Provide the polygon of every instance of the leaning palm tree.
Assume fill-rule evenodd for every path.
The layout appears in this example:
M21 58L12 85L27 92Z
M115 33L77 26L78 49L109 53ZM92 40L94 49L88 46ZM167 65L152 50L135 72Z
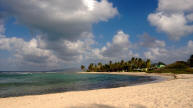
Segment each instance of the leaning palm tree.
M85 66L83 65L81 65L81 70L84 71L85 71Z

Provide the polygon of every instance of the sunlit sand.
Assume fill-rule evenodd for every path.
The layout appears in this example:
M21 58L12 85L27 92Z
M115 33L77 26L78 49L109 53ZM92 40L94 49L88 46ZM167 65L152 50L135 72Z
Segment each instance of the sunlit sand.
M165 75L167 76L167 80L159 82L152 83L133 86L124 87L108 89L91 90L85 91L68 92L51 94L40 95L26 96L19 97L1 98L0 101L0 108L167 108L165 107L172 108L192 108L193 106L193 75L177 75L177 79L173 79L173 75ZM140 73L136 74L140 75ZM145 75L145 73L141 74Z

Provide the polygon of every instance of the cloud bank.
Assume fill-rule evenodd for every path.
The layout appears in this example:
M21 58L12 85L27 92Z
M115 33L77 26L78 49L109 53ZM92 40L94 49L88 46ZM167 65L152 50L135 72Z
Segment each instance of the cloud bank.
M157 9L155 13L153 13L149 14L148 19L151 24L151 25L155 26L158 30L159 31L164 32L170 36L172 38L170 39L178 40L182 37L187 35L193 33L193 4L192 0L159 0L158 8Z
M95 23L101 21L108 21L108 19L113 18L116 14L117 16L118 12L117 9L113 7L112 3L111 3L106 0L96 1L98 0L27 0L29 1L23 0L16 0L18 1L10 0L0 0L1 7L5 7L3 8L6 9L7 14L13 15L17 20L18 22L26 25L31 29L35 31L39 31L44 34L46 34L46 38L49 40L55 40L63 38L63 39L72 40L77 39L83 37L85 37L81 34L85 32L90 32L93 23Z
M104 21L105 22L119 14L117 8L107 0L30 0L16 0L18 1L10 0L0 0L0 4L3 9L3 16L0 11L0 55L8 57L6 60L0 57L0 66L8 67L11 68L11 66L20 67L18 70L25 68L28 69L34 69L39 70L63 68L73 66L79 66L81 64L87 64L91 62L106 62L110 60L117 61L122 59L127 60L133 57L140 57L144 59L149 58L155 62L160 61L160 60L166 63L170 63L176 60L186 60L189 55L193 53L193 41L189 40L186 45L178 48L174 47L169 47L164 40L160 40L146 33L140 36L138 41L131 41L133 37L121 29L113 36L112 41L108 42L103 46L99 48L92 32L92 25L99 22ZM149 14L148 19L151 24L156 27L159 31L164 32L169 35L171 39L178 40L184 36L193 32L193 5L191 0L159 0L159 6L155 13ZM13 17L16 19L16 23L26 25L30 31L34 32L35 36L28 40L25 40L19 36L6 36L6 29L4 23L6 19L5 15Z
M178 47L180 48L164 47L160 47L150 48L146 50L148 51L144 52L144 56L147 58L149 58L155 62L162 61L164 61L166 63L171 63L175 61L184 61L184 60L186 61L189 57L192 53L193 55L193 41L191 40L189 40L187 44L185 45L187 46Z
M91 45L95 43L93 39L94 37L92 33L92 24L102 21L107 21L112 18L118 14L118 10L111 3L106 0L99 0L101 1L93 0L32 0L19 0L15 1L11 0L0 0L0 4L7 16L15 16L17 23L25 25L32 31L37 34L34 38L29 41L26 41L20 38L15 37L9 38L4 35L5 29L2 21L0 19L0 35L1 37L0 42L1 46L0 49L3 50L9 51L15 58L21 62L25 61L31 64L36 65L44 64L50 66L56 64L71 64L80 63L85 57L85 53L91 49Z
M101 48L100 49L98 48L94 49L93 53L98 59L107 61L110 60L117 61L123 59L128 59L132 57L137 57L138 55L133 52L134 48L133 50L133 44L131 43L129 38L130 36L122 31L121 29L120 31L116 32L118 33L113 36L112 42L107 42L107 44Z

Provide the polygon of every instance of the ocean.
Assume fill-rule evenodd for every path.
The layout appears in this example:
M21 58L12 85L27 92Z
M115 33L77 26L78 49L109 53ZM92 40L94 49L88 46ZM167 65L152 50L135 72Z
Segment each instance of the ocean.
M144 82L148 82L156 80L157 79L149 76L139 76L123 75L103 74L89 74L69 73L58 73L50 72L34 73L26 72L28 73L20 72L15 73L13 72L3 72L5 73L0 73L0 97L11 97L15 96L34 95L39 94L54 93L70 91L90 90L94 89L109 88L113 88L127 86L144 83Z

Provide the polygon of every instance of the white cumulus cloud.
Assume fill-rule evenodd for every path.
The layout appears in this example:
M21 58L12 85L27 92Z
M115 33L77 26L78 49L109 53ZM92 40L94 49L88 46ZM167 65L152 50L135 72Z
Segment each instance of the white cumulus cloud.
M47 39L51 39L49 40L64 38L70 40L76 39L81 37L82 32L90 32L93 23L95 23L101 21L106 21L111 18L118 14L118 13L117 9L113 7L112 3L111 3L106 0L96 1L98 0L27 0L29 1L23 0L16 0L18 1L10 0L0 0L0 3L6 12L17 19L17 21L28 26L31 29L40 31L45 34L47 35Z
M193 20L192 16L193 12L193 1L191 0L159 0L159 5L155 13L153 13L149 14L148 19L151 24L152 25L156 27L157 27L158 31L164 32L169 35L172 39L178 40L182 37L187 35L193 33L193 23L192 25Z
M115 60L128 59L134 56L138 56L138 54L136 54L131 50L133 50L132 47L133 47L132 43L131 43L129 38L130 36L122 31L121 29L120 31L118 31L116 35L113 38L111 44L110 42L106 42L108 43L100 49L97 49L99 48L93 50L93 55L94 55L99 58L97 59L110 60Z
M38 45L38 41L37 39L33 39L29 41L25 41L21 38L11 37L13 38L7 38L5 37L0 39L0 50L9 51L11 55L12 53L13 55L11 56L14 56L18 63L18 64L20 63L26 65L28 64L34 66L40 65L51 66L57 64L58 61L59 63L59 59L55 56L48 50L39 48ZM25 64L26 62L27 64Z
M161 40L156 40L158 39L154 38L147 33L144 33L144 34L140 36L140 43L139 41L138 46L140 46L146 48L150 48L161 47L165 47L166 45L165 41Z
M182 46L177 48L169 47L164 47L148 48L148 49L145 53L144 51L144 56L147 58L149 58L155 62L162 61L166 63L171 63L175 61L186 61L191 54L193 54L193 41L191 40L189 40L186 45L187 46Z
M18 24L22 24L27 26L30 31L35 32L38 36L33 38L29 42L24 40L18 36L17 37L3 36L0 40L1 45L0 50L5 50L12 54L16 58L22 61L31 63L32 65L36 65L48 63L52 63L57 65L60 64L66 65L79 63L86 58L87 53L91 52L91 46L95 43L93 34L92 33L92 25L101 21L107 21L112 18L118 14L118 10L107 0L54 0L16 0L18 1L10 0L0 0L0 5L5 15L14 17ZM5 30L4 25L0 23L0 33L4 34Z

